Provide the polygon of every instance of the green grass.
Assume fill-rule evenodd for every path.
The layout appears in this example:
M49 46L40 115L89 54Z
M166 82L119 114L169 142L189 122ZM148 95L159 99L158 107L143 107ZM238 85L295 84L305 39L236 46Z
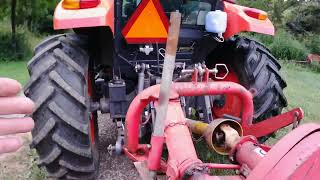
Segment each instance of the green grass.
M284 92L287 98L288 102L288 106L283 112L290 110L297 107L301 107L304 112L304 118L301 123L302 124L314 122L312 123L320 123L320 75L319 71L316 71L309 67L307 67L311 65L306 65L304 66L296 64L281 61L282 67L282 75L287 82L287 87ZM270 138L267 142L267 144L272 145L274 144L289 132L292 130L292 125L278 131L275 138Z
M300 107L304 110L305 114L304 123L309 122L316 122L320 123L320 73L315 73L317 72L312 71L308 68L294 64L284 63L283 65L283 69L282 73L284 77L287 81L288 86L285 90L285 93L288 100L289 104L288 108L291 109L295 107Z
M22 61L4 62L0 61L0 77L7 77L12 78L18 81L22 84L25 85L27 82L29 77L28 74L27 67L27 63L26 61Z

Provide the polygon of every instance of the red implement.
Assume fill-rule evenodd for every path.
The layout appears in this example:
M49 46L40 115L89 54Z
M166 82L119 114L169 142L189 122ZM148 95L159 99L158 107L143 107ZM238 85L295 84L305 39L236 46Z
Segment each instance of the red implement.
M250 173L259 170L261 162L270 161L270 163L276 163L281 161L291 147L298 147L296 151L289 152L294 156L299 157L297 153L301 153L300 145L296 146L298 143L290 138L285 138L286 144L280 143L271 150L268 146L259 144L254 136L259 137L267 135L293 123L295 128L303 117L303 111L299 108L293 110L280 115L252 125L253 113L253 103L251 93L239 84L231 82L190 82L188 83L173 83L170 91L168 108L165 123L165 138L153 136L150 144L152 148L148 148L147 145L139 144L139 129L141 114L146 106L152 101L155 101L156 107L158 104L160 85L153 86L141 92L132 102L129 108L126 118L126 142L124 150L130 159L141 162L138 166L140 172L148 172L141 169L144 167L154 171L166 172L167 176L172 179L181 179L187 175L192 179L218 179L223 178L217 176L213 177L206 174L206 169L239 169L241 176L233 176L223 177L229 179L238 179L242 177L252 177L257 178L261 176ZM190 131L180 104L179 97L185 96L217 95L220 94L231 94L237 96L242 101L243 107L241 119L241 124L245 135L255 135L242 137L230 153L230 157L239 165L203 163L197 156L192 140ZM306 173L303 177L315 177L313 168L310 169L312 162L318 167L318 161L316 157L319 153L319 145L312 148L308 145L316 145L316 141L319 133L310 138L302 145L307 147L310 153L300 158L299 171ZM152 154L148 153L162 144L165 143L169 153L168 161L161 160L162 155L162 151L154 151ZM296 130L291 137L296 136L297 140L305 137L305 134L299 134L300 131L313 133L307 128L299 128L303 130ZM296 173L292 167L283 177L287 177L288 174L293 177L300 177L302 173ZM276 175L285 166L282 162L279 171L270 167ZM285 145L286 148L277 148ZM261 171L267 169L263 166ZM147 163L142 167L141 163ZM305 171L310 170L310 174ZM270 155L272 158L268 160Z

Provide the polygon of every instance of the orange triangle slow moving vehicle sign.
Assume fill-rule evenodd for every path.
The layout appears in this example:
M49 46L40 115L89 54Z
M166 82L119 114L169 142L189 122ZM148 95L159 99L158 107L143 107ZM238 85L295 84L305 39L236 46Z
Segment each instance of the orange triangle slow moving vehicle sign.
M142 2L138 5L137 9L133 14L125 26L122 33L126 40L130 44L153 43L166 43L168 32L169 22L159 1L160 0L142 0Z

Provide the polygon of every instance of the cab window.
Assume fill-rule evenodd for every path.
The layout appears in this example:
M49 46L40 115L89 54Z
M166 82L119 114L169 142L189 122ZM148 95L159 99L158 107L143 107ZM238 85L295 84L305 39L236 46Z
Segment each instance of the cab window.
M182 24L191 25L204 25L205 23L205 16L212 8L211 4L207 2L203 2L194 0L160 0L160 2L165 12L169 19L170 12L174 11L179 10L182 15ZM138 0L124 0L123 3L123 17L129 19L136 9L137 5L142 1Z

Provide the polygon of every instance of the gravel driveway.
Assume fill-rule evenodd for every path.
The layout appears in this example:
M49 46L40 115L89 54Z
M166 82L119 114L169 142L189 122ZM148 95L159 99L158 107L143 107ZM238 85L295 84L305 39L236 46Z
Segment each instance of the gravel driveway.
M100 173L99 180L129 180L140 179L138 174L131 160L130 160L124 155L120 156L114 155L112 156L108 153L107 148L111 142L113 145L116 141L117 136L116 126L109 117L110 116L105 114L101 115L100 113L99 118L99 131L100 143L99 147L100 153Z

